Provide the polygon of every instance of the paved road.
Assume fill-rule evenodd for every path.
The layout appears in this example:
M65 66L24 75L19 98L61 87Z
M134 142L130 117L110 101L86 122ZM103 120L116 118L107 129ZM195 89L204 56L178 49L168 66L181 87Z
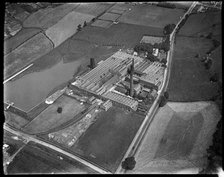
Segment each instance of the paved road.
M125 155L122 160L123 162L127 157L134 156L137 152L138 150L142 140L149 126L153 119L155 114L157 111L159 107L159 100L161 96L166 91L168 84L170 76L171 66L171 62L174 49L174 44L175 34L178 27L181 22L186 16L188 13L189 15L195 6L196 6L197 2L193 2L189 9L188 10L183 16L177 24L173 31L170 35L170 49L167 55L167 68L165 69L164 78L165 78L163 84L161 88L158 92L158 95L152 106L149 111L141 126L135 136ZM124 173L125 173L125 171L121 166L121 162L118 168L115 173L117 174Z
M29 135L17 130L15 130L11 128L6 125L4 125L4 129L11 133L16 135L19 136L23 137L27 142L31 141L42 145L52 149L60 153L64 154L64 155L74 159L75 160L89 167L102 174L111 174L111 173L100 168L95 166L92 164L72 154L59 148L48 143L38 139L36 137Z

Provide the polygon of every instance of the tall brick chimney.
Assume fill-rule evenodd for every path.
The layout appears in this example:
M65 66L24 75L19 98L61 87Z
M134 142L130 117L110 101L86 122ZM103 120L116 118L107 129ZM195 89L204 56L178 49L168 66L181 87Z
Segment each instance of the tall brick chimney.
M133 80L134 66L134 59L132 59L132 64L130 70L131 70L130 73L130 95L132 98L133 94Z

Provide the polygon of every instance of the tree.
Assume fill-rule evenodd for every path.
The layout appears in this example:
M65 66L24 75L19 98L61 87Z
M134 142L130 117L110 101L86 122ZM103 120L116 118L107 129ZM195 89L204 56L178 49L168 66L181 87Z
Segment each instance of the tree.
M62 113L62 107L58 107L57 111L58 113Z
M165 51L166 52L170 50L170 45L169 36L167 36L165 41L161 43L160 48L160 49Z
M134 51L139 53L142 52L147 52L151 54L152 54L153 50L153 45L152 45L148 43L139 43L141 44L137 44L134 48Z
M165 59L164 57L161 61L162 64L166 65L167 61L166 57Z
M77 27L77 31L81 31L81 25L80 23Z
M211 68L212 62L211 58L210 60L209 58L205 63L205 67L207 70Z
M211 39L213 34L211 31L206 37L207 39Z
M134 157L132 156L133 157L128 157L125 159L126 160L122 162L122 168L126 170L133 170L135 166L136 162Z
M218 40L214 39L212 40L214 48L218 48L216 47L220 46L220 42Z
M87 22L85 20L83 26L83 27L87 26Z
M164 96L167 100L169 97L169 95L167 91L164 92Z
M215 82L217 82L219 79L219 74L217 73L215 73L211 76L210 81Z
M152 62L158 61L159 59L153 55L149 53L148 53L146 58L150 60Z
M167 102L167 100L165 96L161 96L159 102L159 107L163 107Z
M174 24L169 24L165 26L163 30L164 35L168 35L172 33L176 25Z

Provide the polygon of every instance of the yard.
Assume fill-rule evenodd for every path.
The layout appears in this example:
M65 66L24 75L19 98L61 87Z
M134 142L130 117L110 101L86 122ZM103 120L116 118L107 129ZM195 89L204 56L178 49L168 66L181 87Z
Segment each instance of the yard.
M196 101L209 100L217 94L218 88L218 84L210 82L210 77L209 72L205 68L203 64L200 60L200 58L195 58L196 54L201 54L199 55L204 56L207 51L211 48L212 42L208 39L195 38L183 37L177 37L177 40L175 46L171 69L171 74L168 87L169 97L169 101Z
M127 112L118 107L111 107L107 112L103 112L99 113L97 120L94 124L90 126L84 134L80 138L77 143L70 149L79 154L85 158L111 171L111 172L115 172L135 135L145 117L133 113Z
M42 133L51 129L57 127L66 122L70 120L74 119L74 117L86 108L85 105L81 105L78 101L67 96L64 95L59 98L51 105L47 108L35 118L28 124L23 128L24 131L30 134ZM58 107L61 107L62 109L62 113L58 113L57 111Z
M185 11L181 9L172 9L160 7L149 5L144 4L142 5L138 5L130 7L130 8L117 20L123 23L124 23L147 26L152 27L159 28L163 29L167 24L172 24L172 23L176 24L179 20L181 15L182 17Z

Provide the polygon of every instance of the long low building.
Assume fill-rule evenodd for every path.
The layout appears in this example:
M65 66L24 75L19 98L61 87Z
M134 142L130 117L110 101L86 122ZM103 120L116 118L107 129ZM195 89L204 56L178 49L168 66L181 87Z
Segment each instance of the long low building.
M110 89L115 84L123 77L127 74L127 70L129 66L130 66L132 62L132 58L134 58L135 65L136 64L141 63L143 59L139 57L128 54L124 52L119 51L104 61L100 63L100 64L89 72L80 77L74 82L71 84L80 88L95 92L98 94L102 94L106 91Z
M108 92L102 95L103 96L106 98L107 98L114 102L119 104L124 105L134 110L135 112L137 109L138 105L138 101L137 101L132 98L125 95L120 94L112 91L111 91L109 92Z

